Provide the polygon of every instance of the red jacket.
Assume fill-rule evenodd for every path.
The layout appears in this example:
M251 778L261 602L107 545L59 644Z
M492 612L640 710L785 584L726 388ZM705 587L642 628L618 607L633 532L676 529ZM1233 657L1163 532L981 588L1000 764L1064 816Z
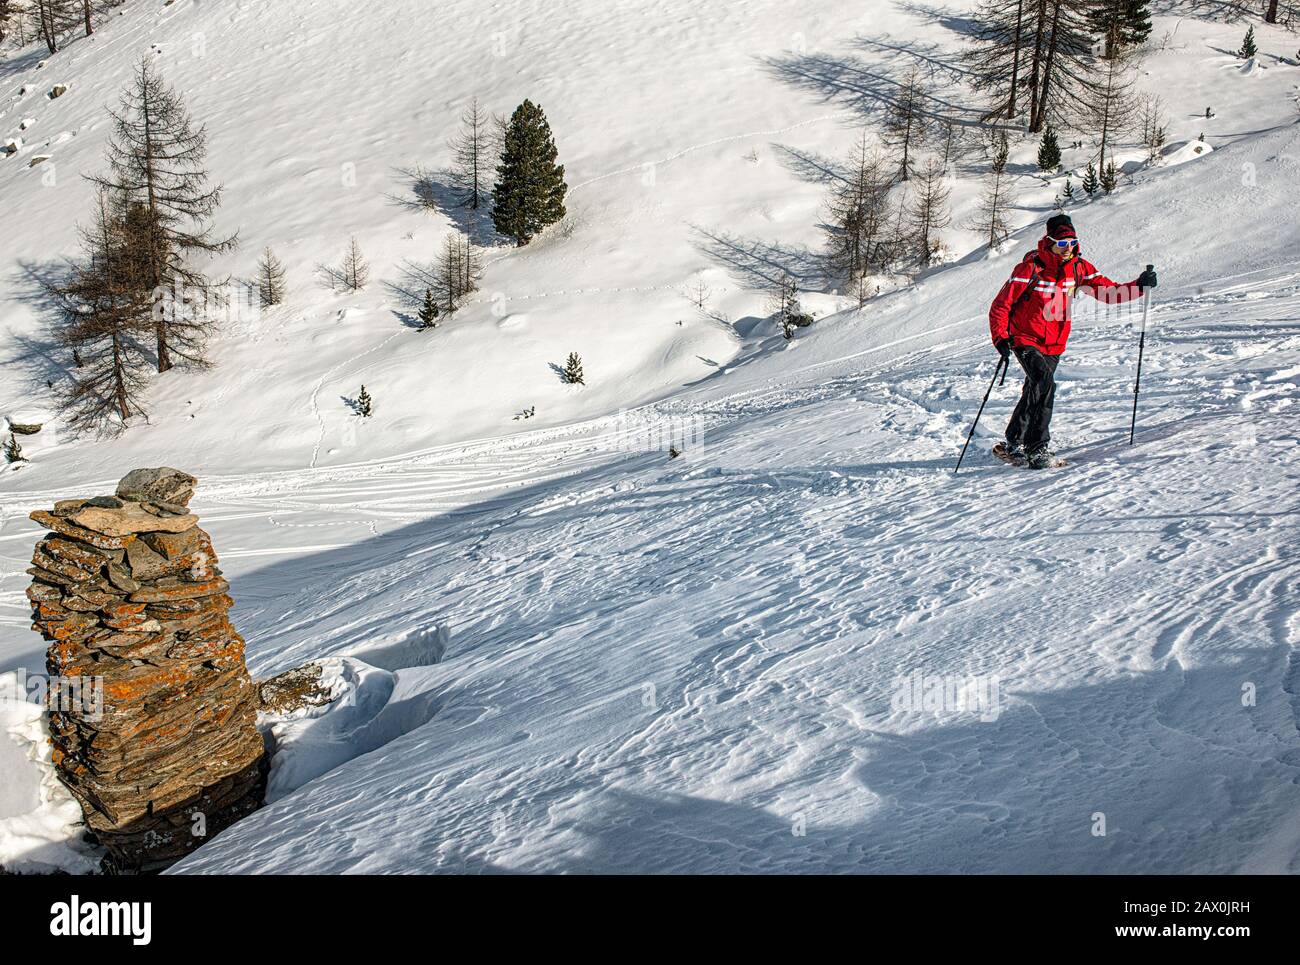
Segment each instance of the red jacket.
M1057 356L1064 352L1071 328L1071 301L1076 292L1084 292L1105 304L1118 304L1141 297L1136 282L1119 284L1102 275L1093 264L1080 256L1064 261L1057 255L1048 239L1043 238L1036 251L1028 253L994 299L989 314L991 336L995 343L1009 336L1014 346L1030 346L1046 355Z

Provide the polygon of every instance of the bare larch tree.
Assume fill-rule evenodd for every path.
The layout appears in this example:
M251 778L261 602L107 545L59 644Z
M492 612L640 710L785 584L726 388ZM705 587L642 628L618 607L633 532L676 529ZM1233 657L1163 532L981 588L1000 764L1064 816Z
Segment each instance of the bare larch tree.
M1079 98L1088 85L1093 71L1092 36L1089 20L1091 5L1069 3L1064 0L985 0L974 13L972 35L975 44L966 57L966 64L973 74L973 86L987 95L990 106L987 118L1003 117L1012 120L1024 110L1022 96L1028 94L1028 130L1040 134L1049 121L1060 130L1069 127Z
M343 261L337 274L345 289L352 291L357 291L365 287L369 280L370 274L370 265L363 255L356 237L352 236L345 252Z
M888 106L885 118L885 141L900 155L900 171L898 179L903 182L910 180L912 154L921 146L928 134L929 117L927 113L928 92L919 68L913 66L900 84L896 97Z
M864 275L884 268L896 253L890 227L894 220L889 191L895 182L891 163L879 152L869 146L867 135L862 132L847 163L845 177L835 184L827 205L826 227L829 264L851 286Z
M74 264L66 281L49 289L61 311L62 323L57 336L79 362L69 388L63 390L61 400L73 431L97 430L120 431L133 416L145 414L139 401L149 361L145 344L151 333L151 288L148 266L141 258L129 217L128 202L101 187L92 225L81 230L83 258Z
M939 246L938 232L949 225L951 220L948 205L950 190L946 183L946 167L936 158L928 161L918 172L914 181L912 196L907 206L908 234L914 248L917 261L925 267L930 264Z
M286 273L283 265L270 247L266 247L258 261L256 285L261 306L265 308L280 304L285 296Z
M221 187L210 185L204 164L206 156L206 131L195 127L179 94L165 83L148 57L137 64L131 84L123 94L119 110L110 111L114 133L108 148L109 174L90 178L101 187L128 201L132 220L139 224L137 237L153 286L155 300L165 300L168 290L187 290L186 297L205 296L211 284L202 272L186 264L187 254L224 252L236 246L235 236L216 237L208 222L220 204ZM155 336L158 372L172 368L174 354L194 364L205 364L204 346L213 323L204 311L190 312L172 302L155 310Z
M477 290L482 272L481 255L462 233L452 231L444 238L443 245L433 270L434 283L433 288L449 316L454 315L459 308L464 297Z
M498 129L493 117L480 106L477 98L473 98L462 114L460 131L448 142L452 152L454 178L463 192L462 204L476 211L491 193L491 177L498 158L493 152L499 142Z
M1003 133L997 138L992 149L991 168L985 179L984 190L979 202L977 212L970 224L971 229L987 236L989 248L994 248L1009 235L1008 213L1013 201L1010 176L1007 170L1009 147L1006 137Z
M1097 75L1097 81L1088 93L1087 116L1090 128L1095 131L1099 140L1097 159L1098 170L1104 171L1109 161L1113 142L1132 128L1137 109L1133 89L1131 58L1117 48L1115 54L1104 62Z

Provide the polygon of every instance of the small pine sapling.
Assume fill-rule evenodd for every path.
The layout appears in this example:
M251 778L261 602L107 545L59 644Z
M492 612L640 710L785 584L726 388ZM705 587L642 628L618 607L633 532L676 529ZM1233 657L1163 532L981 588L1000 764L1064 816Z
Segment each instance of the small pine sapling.
M418 313L420 323L419 330L426 330L436 327L438 323L439 310L431 288L426 288L423 304Z
M370 417L373 413L373 400L366 387L362 384L356 403L358 413L363 417Z
M27 461L15 436L12 431L3 446L3 453L7 462L14 464Z
M1038 150L1037 161L1040 170L1049 173L1054 173L1060 166L1062 158L1061 151L1055 131L1049 125L1044 133Z
M585 385L584 375L581 360L577 352L571 352L567 359L563 374L564 380L567 384L581 385Z
M1084 192L1090 197L1096 194L1101 186L1095 166L1092 162L1089 162L1082 185Z
M1116 188L1118 184L1118 173L1113 159L1107 165L1100 177L1100 185L1105 194L1111 194Z
M1258 54L1258 50L1254 33L1253 25L1249 26L1241 47L1238 52L1238 56L1245 60L1253 59Z

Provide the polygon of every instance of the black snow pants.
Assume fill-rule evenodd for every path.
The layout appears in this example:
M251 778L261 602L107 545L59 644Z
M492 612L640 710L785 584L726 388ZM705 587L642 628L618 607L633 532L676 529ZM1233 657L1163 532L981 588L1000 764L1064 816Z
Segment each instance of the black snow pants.
M1023 444L1027 453L1050 443L1050 428L1056 386L1054 376L1060 356L1049 356L1032 347L1015 347L1013 350L1026 375L1020 399L1007 426L1006 437L1009 445Z

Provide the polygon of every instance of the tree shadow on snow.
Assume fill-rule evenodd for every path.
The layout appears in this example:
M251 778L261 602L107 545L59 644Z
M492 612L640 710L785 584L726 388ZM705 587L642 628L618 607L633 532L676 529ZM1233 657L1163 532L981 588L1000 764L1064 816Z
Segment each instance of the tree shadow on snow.
M759 239L743 238L721 230L692 225L695 247L716 264L728 271L737 282L746 287L771 288L783 277L790 276L802 291L818 290L828 285L831 273L823 254L801 246L793 246Z
M407 187L405 194L387 195L389 202L411 211L441 212L475 247L493 247L501 241L492 222L490 197L482 197L478 208L474 209L466 202L467 190L459 184L453 172L446 170L431 171L419 165L411 168L399 168L394 171Z
M772 144L773 149L781 156L783 166L802 181L815 184L849 183L849 173L844 164L832 158L780 144Z
M423 305L426 290L437 291L440 283L435 262L422 263L405 258L397 266L399 276L397 280L388 280L383 283L388 293L407 307L419 310Z
M877 119L896 104L907 73L897 67L845 55L789 53L762 58L762 64L769 73L790 86L816 96L823 102L845 104L866 119ZM950 123L958 127L975 127L981 125L984 111L958 103L943 95L953 85L946 83L931 85L925 94L920 113L933 123ZM871 42L864 40L859 43L865 45Z
M11 333L10 337L11 351L1 362L8 372L17 371L29 390L36 393L46 392L72 377L73 361L69 353L58 341L56 327L62 307L52 288L65 279L69 265L62 262L37 263L20 260L13 290L20 300L30 304L47 322L34 334Z

